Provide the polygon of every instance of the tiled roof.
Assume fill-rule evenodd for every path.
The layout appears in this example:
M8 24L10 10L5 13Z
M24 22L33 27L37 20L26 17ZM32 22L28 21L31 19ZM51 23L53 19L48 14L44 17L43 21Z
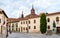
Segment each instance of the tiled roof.
M8 18L8 22L18 22L24 20L28 20L28 19L40 17L40 16L42 13L38 14L40 15L35 14L30 14L26 16L23 18ZM56 13L52 13L50 14L46 13L46 17L47 16L53 15L60 14L60 12L54 12Z
M4 9L3 11L0 7L0 13L3 13L8 19L8 17L4 11Z
M20 20L20 18L8 18L8 22L19 22Z
M47 16L53 15L60 14L60 12L53 12L55 13L47 14L45 15Z
M40 17L36 14L30 14L25 17L26 19L35 18Z

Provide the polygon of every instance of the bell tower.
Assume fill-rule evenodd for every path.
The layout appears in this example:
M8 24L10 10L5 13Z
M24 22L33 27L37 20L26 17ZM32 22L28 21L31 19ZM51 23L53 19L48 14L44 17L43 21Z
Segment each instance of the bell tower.
M35 10L32 4L31 14L35 14Z
M22 12L21 18L24 18L23 11Z

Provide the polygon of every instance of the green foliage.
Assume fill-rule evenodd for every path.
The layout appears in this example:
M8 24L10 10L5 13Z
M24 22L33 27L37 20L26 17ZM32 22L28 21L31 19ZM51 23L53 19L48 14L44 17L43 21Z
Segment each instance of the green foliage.
M42 34L46 33L47 27L46 16L44 13L42 15L41 13L40 20L40 30Z
M56 26L55 21L53 21L53 26L55 29Z

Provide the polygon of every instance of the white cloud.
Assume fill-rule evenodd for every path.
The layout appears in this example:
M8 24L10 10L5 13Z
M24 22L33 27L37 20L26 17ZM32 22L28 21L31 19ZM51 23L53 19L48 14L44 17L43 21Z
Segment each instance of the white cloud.
M60 7L59 9L60 5L60 0L0 0L0 9L1 7L4 11L5 9L6 14L10 17L19 17L19 13L21 17L22 9L23 11L25 16L29 14L31 9L32 4L33 4L37 14L43 11L47 12L45 11L51 12L60 11ZM17 15L16 16L16 14L17 14Z

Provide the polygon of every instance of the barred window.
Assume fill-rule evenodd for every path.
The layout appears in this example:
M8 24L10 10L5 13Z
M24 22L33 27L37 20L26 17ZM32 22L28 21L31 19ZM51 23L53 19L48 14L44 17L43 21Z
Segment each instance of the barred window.
M22 25L22 22L21 23Z
M18 23L16 23L16 27L18 27Z
M56 17L56 21L59 22L59 17Z
M50 26L48 26L48 29L50 29Z
M30 20L29 23L30 25Z
M0 18L0 22L1 24L1 20Z
M26 23L27 25L27 20Z
M36 26L34 26L34 29L36 29Z
M30 30L30 25L29 28Z
M48 18L47 21L50 22L50 18Z

